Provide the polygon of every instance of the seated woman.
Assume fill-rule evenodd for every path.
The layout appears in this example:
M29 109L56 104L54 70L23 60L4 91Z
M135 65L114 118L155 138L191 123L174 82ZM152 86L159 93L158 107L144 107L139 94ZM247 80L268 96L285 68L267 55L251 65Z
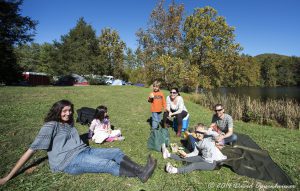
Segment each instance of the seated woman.
M221 153L219 149L216 147L215 142L212 137L205 137L204 139L204 134L200 131L203 130L203 125L198 125L195 130L194 135L197 140L195 144L195 146L194 151L188 154L183 151L179 151L179 157L178 155L169 153L169 152L164 144L162 146L163 159L170 158L182 161L190 162L191 164L188 165L183 167L177 168L173 167L170 163L167 163L166 167L166 171L171 174L178 173L185 173L190 172L196 170L211 170L215 169L216 165L216 162L221 161L227 159L227 157ZM198 154L201 153L201 156Z
M88 139L92 139L94 142L99 144L105 141L110 142L117 141L121 141L125 139L125 137L123 137L120 130L112 130L111 127L110 121L108 115L108 110L106 106L101 105L96 108L96 112L95 113L94 118L90 126L88 135Z
M170 92L170 97L169 95L166 99L167 106L166 111L164 114L163 119L164 127L167 127L167 122L168 118L176 117L177 119L178 128L177 129L177 137L180 137L181 135L182 125L182 121L188 114L188 112L184 104L183 98L180 95L178 88L172 88Z
M138 177L142 182L146 182L156 168L157 161L150 156L148 157L148 161L145 167L143 167L134 162L119 149L117 148L91 148L84 144L74 126L74 121L73 117L74 109L73 104L67 100L62 100L55 103L50 110L44 121L45 122L29 149L25 152L10 172L9 174L0 180L0 185L4 184L13 177L30 158L34 154L36 150L47 150L49 164L52 172L63 172L71 174L92 173L108 173L115 176Z

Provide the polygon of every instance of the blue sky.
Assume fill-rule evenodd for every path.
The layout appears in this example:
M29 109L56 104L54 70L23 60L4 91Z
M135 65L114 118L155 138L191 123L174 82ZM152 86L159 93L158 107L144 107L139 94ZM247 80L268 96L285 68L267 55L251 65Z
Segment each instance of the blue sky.
M225 17L227 23L235 28L236 41L245 49L241 52L253 56L264 53L273 53L291 56L300 56L300 0L174 0L178 4L184 4L186 16L191 15L195 9L209 5L216 9L219 15ZM75 27L79 18L83 17L86 22L91 25L99 36L102 28L109 27L118 31L121 38L128 46L134 49L137 47L137 39L135 33L140 28L146 28L149 17L151 12L157 3L157 0L24 0L21 10L21 14L39 22L36 33L35 42L40 43L46 42L51 43L55 40L60 41L61 36L67 34L71 29ZM168 5L171 0L167 0Z

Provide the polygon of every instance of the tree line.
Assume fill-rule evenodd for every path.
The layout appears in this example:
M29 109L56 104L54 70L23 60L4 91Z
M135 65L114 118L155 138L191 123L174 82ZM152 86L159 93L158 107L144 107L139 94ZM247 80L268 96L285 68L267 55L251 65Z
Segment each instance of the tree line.
M151 12L147 27L141 28L136 32L138 46L135 51L127 47L116 30L109 28L102 29L98 37L95 31L81 16L77 22L76 26L70 30L68 34L62 35L60 41L54 41L50 43L39 44L35 43L28 44L32 39L37 22L26 17L22 17L17 13L22 2L13 3L9 1L1 1L5 5L11 5L11 7L1 7L1 12L13 9L9 12L14 12L16 17L26 18L20 25L13 25L12 19L6 19L12 15L1 14L1 24L8 20L12 22L1 26L1 35L7 36L14 31L12 27L21 28L24 35L16 36L14 41L6 42L1 38L1 57L10 57L1 61L1 82L6 83L18 78L9 77L5 77L12 68L18 71L25 71L44 72L54 76L75 73L82 75L94 74L99 75L110 75L136 83L150 84L155 80L161 80L166 88L171 86L186 87L193 90L200 88L205 88L249 86L291 86L300 84L300 58L273 54L264 54L253 57L241 53L242 49L241 45L235 41L234 27L228 25L224 17L218 15L217 11L210 6L195 9L193 13L185 17L184 4L177 4L173 1L165 7L165 1L161 0ZM6 54L9 49L10 54Z

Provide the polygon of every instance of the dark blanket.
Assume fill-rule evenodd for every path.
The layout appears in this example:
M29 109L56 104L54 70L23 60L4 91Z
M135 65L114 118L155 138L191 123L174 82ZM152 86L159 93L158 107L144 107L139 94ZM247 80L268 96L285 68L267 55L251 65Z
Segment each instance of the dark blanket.
M222 162L221 165L229 167L231 170L240 175L246 176L262 180L270 181L270 180L280 185L293 185L292 181L280 167L272 160L267 151L261 149L249 136L242 134L238 134L238 139L237 143L233 146L226 146L222 149L222 153L226 155L228 159Z

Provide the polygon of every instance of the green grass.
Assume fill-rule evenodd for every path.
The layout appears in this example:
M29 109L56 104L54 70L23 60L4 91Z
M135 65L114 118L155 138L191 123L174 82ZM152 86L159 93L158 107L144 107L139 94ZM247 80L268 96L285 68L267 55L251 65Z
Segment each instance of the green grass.
M72 101L77 109L83 106L94 107L104 103L108 108L112 124L117 128L121 128L126 139L122 142L107 143L99 145L91 143L92 147L119 147L134 160L141 164L145 164L147 155L151 153L158 161L158 166L152 177L144 185L136 178L115 177L108 174L87 174L74 176L61 173L51 173L47 160L43 161L31 174L23 173L12 179L5 186L0 186L0 190L135 190L205 190L209 189L218 190L217 186L230 191L235 185L239 190L252 184L255 190L256 185L274 186L275 184L238 175L225 168L213 171L197 171L187 174L168 175L164 170L164 166L168 161L179 166L183 164L170 159L163 160L161 153L153 151L147 149L147 140L149 135L150 127L147 121L151 114L147 96L151 89L129 86L123 87L103 86L90 86L88 87L0 87L0 158L1 162L0 171L1 178L8 173L22 154L32 142L43 123L43 119L53 103L61 99L68 99ZM300 139L300 131L263 126L235 121L235 131L249 135L264 149L268 151L272 158L292 179L299 190L300 176L300 151L299 147ZM199 122L210 124L212 112L192 102L185 101L190 114L190 127ZM46 151L40 151L28 162L30 163L46 155ZM87 132L88 127L76 124L77 128L82 135ZM175 133L171 131L171 142L179 143L179 139L175 137Z

